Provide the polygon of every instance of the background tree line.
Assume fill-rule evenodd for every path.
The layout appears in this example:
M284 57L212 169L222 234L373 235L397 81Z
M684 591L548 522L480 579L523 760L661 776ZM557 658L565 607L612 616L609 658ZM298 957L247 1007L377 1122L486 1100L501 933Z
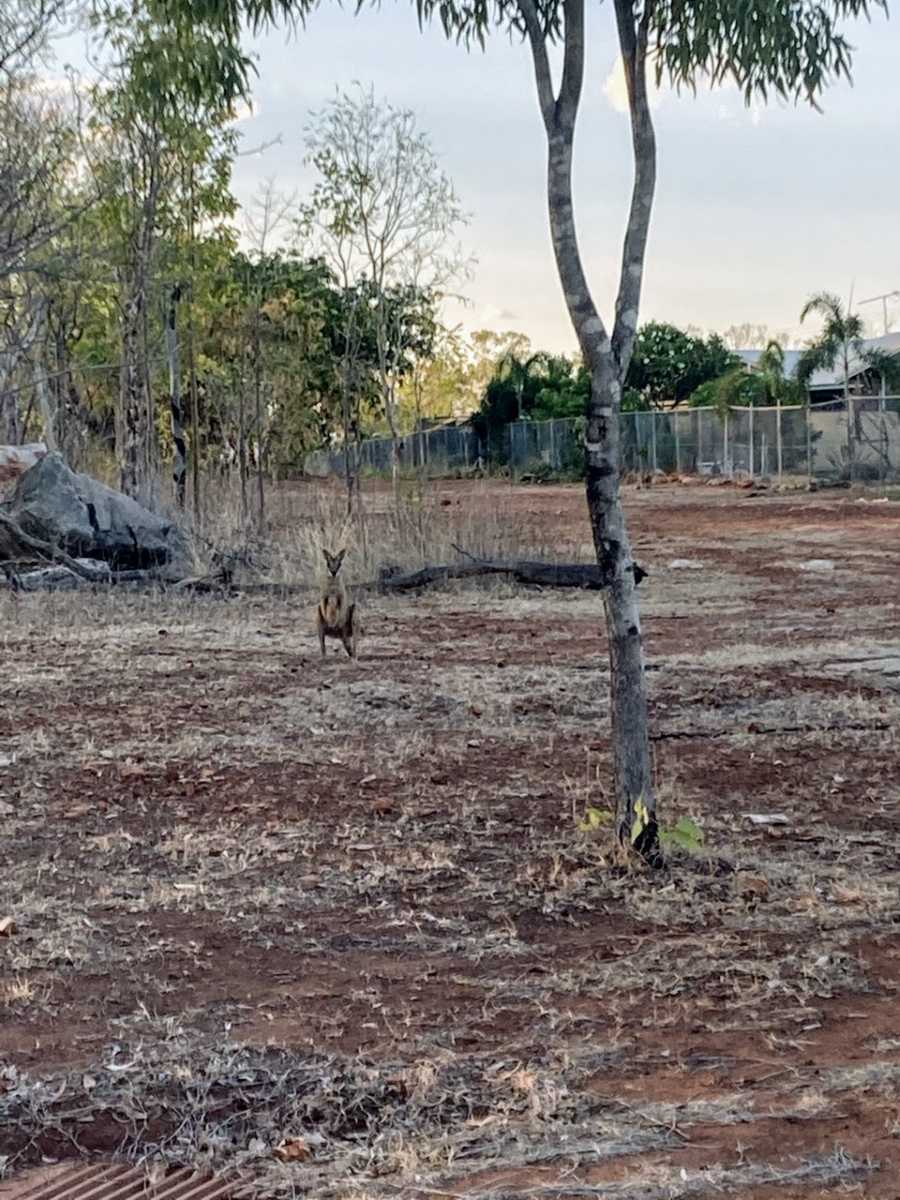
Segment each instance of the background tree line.
M233 469L239 476L243 511L264 518L264 473L297 468L308 449L337 440L354 446L375 432L398 438L427 419L470 416L490 446L512 420L582 416L590 396L591 376L581 359L535 350L523 334L451 329L441 322L442 301L466 280L469 264L457 241L466 214L412 113L382 102L364 87L344 92L308 121L306 146L317 184L301 201L263 187L250 211L239 212L230 181L241 148L235 125L240 51L213 38L202 23L174 26L158 4L129 7L98 0L89 8L60 0L11 0L0 22L0 442L41 437L79 466L115 476L124 491L154 505L162 476L170 473L176 500L200 510L203 472ZM811 371L863 354L861 321L826 292L814 297L803 312L823 317L823 333L811 343L794 378L784 370L784 335L771 337L764 326L734 326L720 335L653 321L638 328L623 385L622 410L674 404L718 406L798 402ZM99 68L94 78L47 87L50 37L65 18L81 14ZM763 352L751 368L734 351L754 346ZM892 365L869 358L885 378Z
M241 151L235 123L236 94L228 50L201 32L175 31L149 6L131 7L98 0L90 9L61 0L14 0L0 18L0 441L13 444L40 437L76 465L112 477L122 490L149 505L159 503L161 478L170 473L175 500L201 510L201 477L206 470L234 468L240 475L243 507L263 515L262 473L299 465L306 450L335 438L354 441L386 427L398 438L405 422L452 401L463 343L438 320L442 299L468 269L454 237L465 216L412 112L393 108L362 88L343 93L310 120L306 142L318 183L303 201L264 187L249 212L240 212L231 187L234 162ZM98 68L94 78L48 82L51 38L68 16L81 18Z

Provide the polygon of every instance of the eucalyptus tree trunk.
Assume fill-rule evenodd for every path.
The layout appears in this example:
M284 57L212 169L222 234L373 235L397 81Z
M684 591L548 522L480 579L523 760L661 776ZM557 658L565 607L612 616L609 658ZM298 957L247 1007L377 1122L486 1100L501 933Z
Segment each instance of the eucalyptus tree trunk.
M166 320L166 342L169 374L171 427L173 442L173 479L176 501L180 509L185 508L187 465L187 454L184 423L184 411L182 399L177 324L177 311L181 296L181 287L177 283L171 290Z
M384 409L391 437L391 474L395 521L399 522L401 503L401 463L400 440L397 419L394 385L387 361L387 339L388 335L385 325L386 319L383 312L383 295L379 304L377 335L377 343Z
M7 367L4 361L5 355L0 354L0 442L6 445L18 445L22 440L22 426L19 410L19 390L15 385L14 370Z
M392 394L392 387L389 383L386 394L386 409L392 442L391 449L391 473L395 520L399 521L401 502L401 459L400 438L397 424L394 400Z
M254 356L254 416L256 435L256 479L257 501L257 524L260 534L264 532L265 524L264 452L264 436L262 410L262 377L261 336L262 298L258 297L254 320L253 342Z
M155 239L156 218L161 187L159 164L153 149L142 143L141 150L148 165L146 186L129 197L134 207L133 223L127 234L124 264L120 271L121 299L121 349L120 396L116 427L116 446L122 492L153 510L156 502L156 450L153 396L150 377L148 322L148 290Z
M391 317L385 302L385 275L383 267L372 272L378 289L375 316L375 329L379 376L385 415L391 438L391 475L395 522L399 523L401 506L401 454L396 405L395 378L391 368L389 351L392 344L399 345L400 329L391 327Z
M143 278L130 281L123 307L121 331L122 359L120 374L120 399L117 426L117 455L119 463L121 491L143 504L150 503L150 444L151 432L148 419L149 407L146 391L146 372L143 360L144 341L143 337L144 309L146 301Z
M0 441L8 445L17 445L23 441L27 421L22 421L19 407L21 390L17 383L17 373L23 365L42 327L44 319L44 306L38 303L33 306L26 329L20 330L14 326L4 331L3 340L0 344Z
M78 446L84 425L82 404L73 373L66 332L70 327L66 318L59 317L51 323L54 362L53 381L53 391L58 449L69 465L76 469L78 465ZM75 320L73 312L71 320Z
M351 410L351 389L349 360L346 351L342 358L341 367L341 410L343 441L344 472L346 491L346 520L352 519L354 507L354 489L355 477L353 455L351 448L352 433Z
M592 381L586 415L586 496L596 555L604 583L604 603L610 667L610 707L619 839L655 866L661 861L650 750L646 686L634 565L620 493L621 468L619 426L622 391L636 335L644 260L655 182L655 143L646 90L647 17L638 21L631 0L616 0L617 26L630 103L635 175L612 336L608 334L591 295L582 265L575 223L572 188L573 141L584 73L584 0L564 0L565 37L563 69L557 95L554 90L545 37L535 0L518 0L532 49L539 100L548 142L548 205L553 247L565 301Z
M194 343L194 290L197 276L196 245L195 165L191 157L188 176L189 214L189 236L191 277L187 299L187 351L190 400L191 444L191 460L194 520L198 527L202 520L200 471L199 394Z
M340 282L345 305L343 312L340 381L341 413L346 494L346 517L348 521L356 519L365 562L367 560L367 546L360 484L361 456L359 422L359 404L356 379L361 337L357 308L358 296L351 290L346 270Z
M249 519L249 507L248 484L249 475L247 437L245 358L246 348L241 348L238 384L238 463L239 469L241 525L244 529Z
M46 363L43 357L34 367L34 387L40 413L43 432L43 440L49 452L59 451L59 443L57 437L57 414L51 401Z

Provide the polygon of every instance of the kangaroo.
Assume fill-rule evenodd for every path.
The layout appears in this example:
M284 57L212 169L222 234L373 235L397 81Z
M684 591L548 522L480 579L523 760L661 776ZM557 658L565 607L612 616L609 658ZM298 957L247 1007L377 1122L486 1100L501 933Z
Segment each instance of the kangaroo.
M350 601L346 585L338 576L347 550L341 549L335 556L323 548L329 576L322 590L317 609L316 622L322 658L326 654L325 637L340 638L350 658L357 657L358 624L355 613L356 605Z

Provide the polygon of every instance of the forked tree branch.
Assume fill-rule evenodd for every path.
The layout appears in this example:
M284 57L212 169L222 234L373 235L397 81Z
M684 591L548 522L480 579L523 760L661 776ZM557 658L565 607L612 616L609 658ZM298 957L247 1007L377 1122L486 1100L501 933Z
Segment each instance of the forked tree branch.
M545 34L541 26L536 6L533 0L518 0L518 5L525 24L533 59L536 84L540 108L548 138L552 138L556 130L557 118L557 104L554 90Z
M616 20L629 104L634 162L634 179L628 225L624 242L612 345L620 381L624 382L635 342L641 295L646 251L656 179L656 152L655 137L648 99L646 75L649 27L655 0L645 0L641 16L637 20L633 0L615 0Z
M548 202L554 252L567 306L588 369L594 372L611 354L610 340L590 292L580 255L574 216L572 185L572 163L574 136L584 71L584 0L565 0L565 39L563 83L559 100L555 100L546 39L534 0L517 0L526 27L533 59L536 83L548 141Z
M585 48L584 0L564 0L565 39L563 69L557 108L560 121L565 124L570 122L574 130L574 122L580 102L583 87Z

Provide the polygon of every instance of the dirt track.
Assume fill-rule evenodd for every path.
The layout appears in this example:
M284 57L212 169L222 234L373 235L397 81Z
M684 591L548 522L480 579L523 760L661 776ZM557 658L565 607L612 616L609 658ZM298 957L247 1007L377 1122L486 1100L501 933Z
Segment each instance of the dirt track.
M749 498L727 489L671 488L629 495L636 558L651 572L642 589L659 794L664 825L687 815L704 831L705 852L671 851L670 871L652 879L620 868L605 835L578 831L587 803L604 809L609 760L600 600L594 595L469 588L368 604L361 662L319 661L308 614L274 601L44 596L0 600L6 667L0 690L0 810L4 822L2 916L14 916L19 932L0 942L0 1149L12 1168L79 1148L209 1160L267 1174L267 1183L364 1194L580 1195L642 1197L732 1193L741 1197L900 1196L900 943L897 853L900 848L900 504L807 494ZM515 524L520 542L568 557L590 553L579 489L446 484L440 492L446 518ZM287 1167L272 1161L275 1144L300 1137L311 1155ZM784 814L787 825L752 825L746 814Z

